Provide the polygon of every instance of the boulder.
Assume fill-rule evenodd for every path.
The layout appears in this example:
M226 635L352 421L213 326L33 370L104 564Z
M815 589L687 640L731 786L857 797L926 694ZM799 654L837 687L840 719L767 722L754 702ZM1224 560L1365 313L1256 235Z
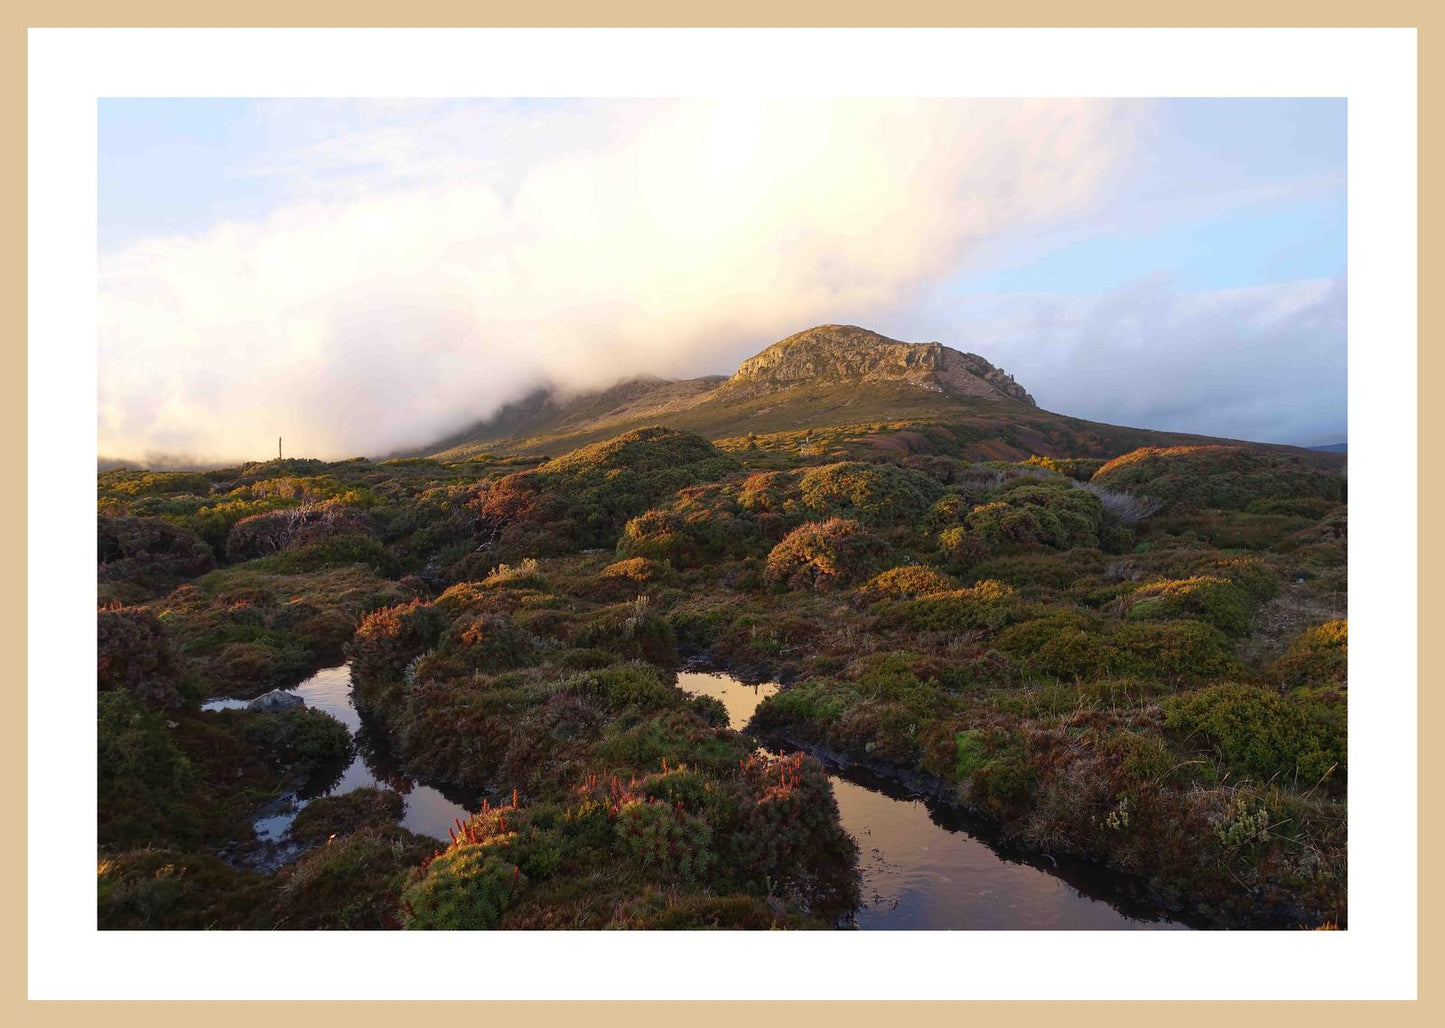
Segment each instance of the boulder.
M294 692L277 689L264 694L250 701L246 706L246 710L270 712L305 706L303 698Z

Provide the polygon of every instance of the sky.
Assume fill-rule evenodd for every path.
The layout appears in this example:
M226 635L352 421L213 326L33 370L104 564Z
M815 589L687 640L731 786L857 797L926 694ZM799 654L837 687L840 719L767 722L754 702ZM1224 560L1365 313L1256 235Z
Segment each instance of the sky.
M105 99L99 105L99 452L110 459L213 461L265 458L283 435L289 452L333 459L426 445L544 384L579 391L645 372L671 378L724 373L774 341L818 323L854 323L909 342L935 341L980 354L1014 375L1045 409L1109 423L1309 446L1346 440L1345 102L1341 100L351 100Z

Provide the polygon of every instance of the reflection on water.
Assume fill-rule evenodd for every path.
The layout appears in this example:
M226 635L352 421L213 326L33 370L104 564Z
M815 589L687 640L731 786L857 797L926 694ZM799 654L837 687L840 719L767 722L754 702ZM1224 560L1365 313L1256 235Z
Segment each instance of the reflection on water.
M455 819L466 820L481 804L469 805L430 786L416 784L404 775L377 735L367 729L352 701L349 664L322 670L292 690L309 706L331 715L347 727L357 745L355 757L346 765L322 770L293 795L285 797L254 821L259 838L273 842L285 835L300 808L309 801L324 796L340 795L365 787L390 788L404 796L403 828L447 842ZM204 703L203 710L234 709L244 707L247 701L224 699Z
M1027 863L1007 859L971 831L966 816L929 804L895 785L858 770L832 769L831 778L843 825L859 844L864 899L854 921L859 929L1172 929L1186 927L1172 922L1150 920L1144 908L1117 891L1121 885L1095 870L1072 867L1053 873ZM689 671L679 672L678 687L691 694L713 696L727 707L732 728L743 730L761 700L778 691L777 684L747 685L727 675Z

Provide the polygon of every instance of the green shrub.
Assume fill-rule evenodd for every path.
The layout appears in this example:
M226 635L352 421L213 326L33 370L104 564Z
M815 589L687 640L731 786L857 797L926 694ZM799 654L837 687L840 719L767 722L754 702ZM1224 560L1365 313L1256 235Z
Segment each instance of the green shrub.
M494 930L525 884L518 868L493 846L464 843L452 846L433 860L407 884L402 894L403 926L408 929L453 930Z
M1021 545L1041 545L1063 550L1078 546L1097 548L1100 543L1099 533L1104 520L1104 510L1099 498L1084 490L1023 477L1001 485L992 492L992 501L973 509L964 520L969 530L993 546L1006 544Z
M1109 632L1109 642L1126 655L1123 671L1141 675L1159 675L1170 678L1202 680L1235 674L1240 670L1230 642L1217 628L1202 622L1183 619L1164 623L1124 623L1116 626Z
M268 756L277 767L296 768L305 774L327 765L340 764L351 757L353 744L348 729L332 716L314 708L302 707L270 712L248 713L245 724L245 734L248 741Z
M1090 480L1108 488L1136 490L1174 504L1240 510L1259 500L1285 499L1297 502L1310 497L1336 502L1344 500L1345 484L1343 476L1311 467L1293 456L1239 446L1211 445L1164 448L1143 447L1108 462Z
M1203 621L1231 635L1244 635L1249 631L1256 603L1247 591L1226 578L1207 574L1182 580L1164 580L1145 584L1126 597L1127 617L1132 620L1153 621L1189 617Z
M190 760L177 748L162 716L144 706L127 692L109 691L98 695L97 747L98 821L100 847L115 851L173 841L188 845L198 841L199 827L189 800L197 776Z
M671 803L648 799L629 802L622 805L618 814L617 836L625 854L644 868L653 869L684 880L702 880L715 860L711 850L712 830L705 820Z
M180 930L189 931L239 929L264 930L274 927L270 915L272 883L268 876L235 869L212 855L155 849L142 849L99 860L97 884L97 923L101 930Z
M98 581L102 584L127 584L135 587L142 598L159 595L178 584L206 573L214 567L214 556L208 544L195 534L158 518L108 517L98 516Z
M1020 615L1021 607L1015 590L996 581L984 580L968 588L933 593L917 599L896 601L880 609L880 617L887 623L925 631L946 631L995 630L1015 620Z
M1226 682L1172 697L1165 702L1166 726L1188 738L1197 738L1211 747L1217 759L1240 772L1265 780L1311 787L1328 776L1340 783L1345 776L1346 728L1344 704L1335 696L1309 697L1283 697L1260 687Z
M227 558L232 561L242 561L329 541L341 535L372 535L375 530L365 514L335 500L246 516L235 522L229 530L225 550Z
M981 536L973 533L965 526L956 525L945 529L939 534L939 543L944 561L960 570L970 569L990 554L989 545Z
M843 462L814 468L803 475L798 484L803 506L815 515L845 516L870 526L915 525L940 497L942 490L937 482L925 475L888 464Z

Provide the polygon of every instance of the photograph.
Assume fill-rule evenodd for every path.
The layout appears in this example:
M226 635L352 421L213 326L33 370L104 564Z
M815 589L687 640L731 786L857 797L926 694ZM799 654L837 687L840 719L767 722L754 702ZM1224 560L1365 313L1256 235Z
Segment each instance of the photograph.
M113 930L1349 931L1347 142L1354 112L1343 96L822 98L741 94L716 97L101 96L96 102L95 468L97 552L96 927Z

